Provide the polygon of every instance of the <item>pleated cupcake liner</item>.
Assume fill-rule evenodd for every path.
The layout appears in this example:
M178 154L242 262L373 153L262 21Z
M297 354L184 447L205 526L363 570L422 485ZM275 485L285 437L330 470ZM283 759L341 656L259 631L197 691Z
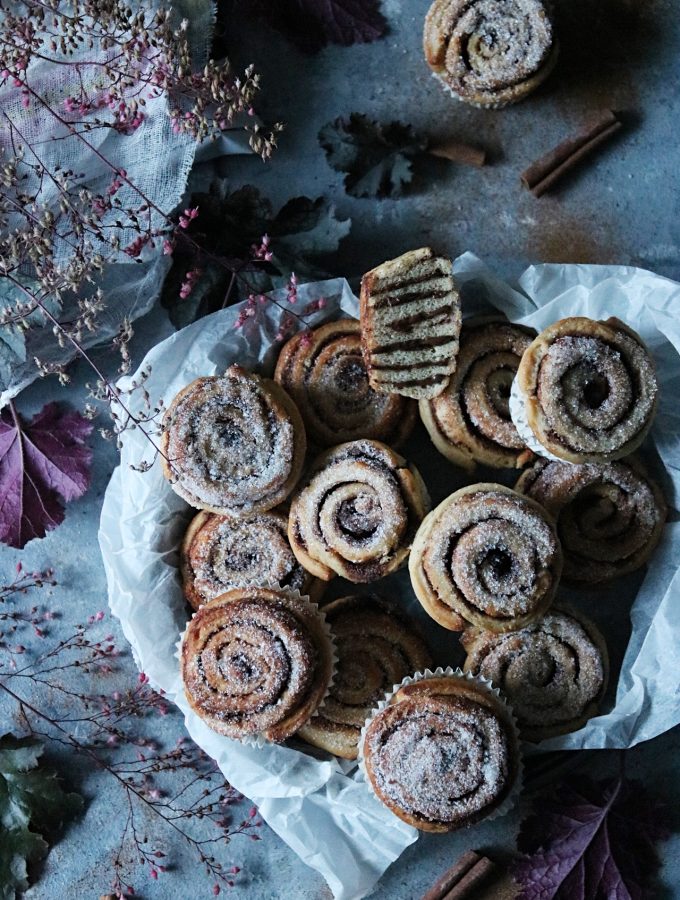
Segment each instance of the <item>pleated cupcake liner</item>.
M337 672L338 656L336 645L330 626L323 611L317 603L313 601L306 595L301 594L297 589L285 588L273 583L261 585L250 585L254 590L272 590L306 606L310 616L318 621L330 658L330 677L325 691L319 703L308 718L300 727L306 724L318 715L327 700L334 683ZM236 740L245 745L260 748L270 745L278 745L260 732L255 733L236 736L222 735L228 740ZM181 667L182 648L190 623L199 611L194 611L181 634L175 646L175 655ZM192 707L193 712L201 718L201 714ZM208 720L204 719L205 723L210 727ZM220 598L214 598L210 603L214 602ZM243 590L248 588L237 588L237 590Z
M361 730L358 748L358 770L368 789L375 794L373 787L367 772L364 750L367 732L375 717L390 705L393 697L402 687L426 680L443 677L467 683L473 683L495 698L502 705L511 728L516 748L517 770L513 786L501 804L486 815L480 821L491 821L505 815L513 808L519 797L523 784L522 742L517 721L512 709L498 687L485 677L464 672L459 668L450 667L438 667L434 670L427 669L406 677L399 683L394 685L392 691L388 692L372 711Z
M567 460L558 457L541 444L530 427L526 414L526 399L518 383L516 376L512 383L509 404L511 419L520 437L529 449L541 457L561 463L572 464Z

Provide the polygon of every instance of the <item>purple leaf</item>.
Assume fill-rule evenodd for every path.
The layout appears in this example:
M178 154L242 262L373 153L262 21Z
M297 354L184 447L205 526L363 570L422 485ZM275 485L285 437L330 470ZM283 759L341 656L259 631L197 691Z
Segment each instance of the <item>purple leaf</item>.
M640 900L652 896L645 887L659 866L654 844L667 836L664 811L650 800L639 783L621 778L599 783L582 776L572 784L560 786L559 796L538 799L534 814L523 822L518 839L518 849L526 855L513 866L513 874L521 889L518 900Z
M304 52L315 52L330 43L347 46L357 43L367 43L379 39L386 31L386 21L381 13L379 0L256 0L258 14L275 28L280 31Z
M85 442L92 430L92 424L76 411L61 412L57 404L52 403L45 406L28 424L10 409L5 407L0 414L0 541L17 548L23 548L32 538L41 537L64 520L64 503L80 497L89 486L92 452Z

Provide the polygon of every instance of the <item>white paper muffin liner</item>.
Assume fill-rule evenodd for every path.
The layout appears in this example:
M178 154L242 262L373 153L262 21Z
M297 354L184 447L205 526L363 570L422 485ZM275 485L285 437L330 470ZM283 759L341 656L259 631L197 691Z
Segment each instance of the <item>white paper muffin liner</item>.
M532 430L528 422L526 414L526 404L525 397L519 385L517 377L515 377L512 383L509 401L509 407L512 420L519 435L529 449L544 458L561 463L571 464L570 462L555 455L542 445Z
M391 692L387 693L370 714L361 730L358 748L358 770L368 789L377 796L374 791L366 769L364 750L366 733L376 715L389 706L394 695L404 686L425 680L444 677L466 682L473 682L494 697L504 708L514 736L517 759L517 771L514 784L504 801L480 820L486 822L506 815L514 806L521 792L523 781L522 743L516 718L511 708L497 687L489 679L463 672L460 668L438 667L433 671L429 669L405 677L399 684L395 684Z
M334 682L337 671L338 657L335 641L325 614L318 604L310 599L307 595L302 595L297 589L285 588L277 584L272 583L263 585L253 585L233 589L241 591L250 587L257 589L274 590L306 605L311 613L319 622L321 629L330 651L331 669L329 681L325 692L306 724L317 715L326 702ZM254 733L238 737L226 735L220 735L229 740L234 740L246 745L259 748L276 743L261 733ZM175 646L175 657L178 661L181 669L181 657L183 643L190 623L199 611L193 611ZM193 711L210 727L209 723L197 710ZM211 602L220 598L215 598Z

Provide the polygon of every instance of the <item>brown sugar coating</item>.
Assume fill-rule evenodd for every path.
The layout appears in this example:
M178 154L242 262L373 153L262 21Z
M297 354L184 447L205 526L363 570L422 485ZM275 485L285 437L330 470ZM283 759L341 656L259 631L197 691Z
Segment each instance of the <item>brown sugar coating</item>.
M510 389L522 356L536 334L533 330L513 324L500 317L482 317L465 321L462 329L456 370L444 391L433 400L420 400L421 417L437 449L452 462L471 471L477 463L497 468L521 466L526 456L526 448L511 419L509 407Z
M446 628L459 631L471 624L494 631L513 630L540 616L552 602L562 568L562 556L555 526L546 512L535 502L501 485L481 483L464 488L451 495L426 517L416 536L409 563L412 585L419 600L429 615Z
M309 572L328 581L337 574L353 582L371 582L397 569L406 561L416 529L429 508L429 497L418 471L390 448L377 441L362 440L341 445L322 454L314 463L311 474L292 499L289 520L289 539L296 557Z
M162 444L164 472L176 492L193 506L234 517L243 517L274 508L290 494L301 472L306 446L304 426L294 403L278 385L234 365L223 376L197 378L174 398L166 414Z
M353 319L343 319L324 325L308 333L295 335L283 347L276 366L275 379L290 395L296 403L303 418L309 440L322 448L361 438L377 439L396 447L406 439L415 425L417 410L415 402L399 395L376 392L370 385L361 347L361 330L359 322Z
M332 632L338 658L337 670L333 685L322 709L298 734L310 743L346 759L355 759L361 730L371 711L384 696L407 675L431 666L431 658L426 646L413 624L395 605L373 595L343 597L324 606L324 613Z
M521 412L539 444L549 454L572 463L601 463L628 455L639 446L651 426L657 403L658 386L652 359L639 336L616 318L598 321L583 317L573 317L558 321L542 332L525 352L517 376Z
M598 705L606 687L607 673L607 653L603 639L593 624L571 612L556 609L550 611L541 619L516 632L504 634L493 634L476 629L466 631L461 641L468 652L464 670L491 680L502 692L512 707L524 738L533 741L576 730L597 713Z
M554 66L558 55L548 3L537 0L435 0L426 16L424 35L424 48L427 62L446 87L459 99L476 106L497 108L520 101L542 83Z
M213 730L233 738L259 735L274 741L283 741L310 719L326 693L332 674L332 647L317 609L305 599L276 590L251 587L233 590L202 606L189 623L182 643L181 670L186 696L192 708Z
M205 512L199 513L192 521L185 536L180 553L184 595L194 609L233 588L251 585L280 585L316 597L319 583L296 560L287 538L287 516L273 510L240 520Z
M535 499L555 518L564 554L564 577L575 583L590 584L604 582L636 570L645 563L660 540L666 516L666 504L659 488L648 476L637 460L631 458L624 462L614 462L603 465L586 464L580 465L543 460L539 460L519 478L516 489Z
M483 685L457 677L429 677L399 689L385 708L374 715L366 729L362 749L365 768L370 783L378 798L400 818L419 829L436 832L447 832L477 822L496 810L508 796L517 777L519 752L510 714L503 702Z

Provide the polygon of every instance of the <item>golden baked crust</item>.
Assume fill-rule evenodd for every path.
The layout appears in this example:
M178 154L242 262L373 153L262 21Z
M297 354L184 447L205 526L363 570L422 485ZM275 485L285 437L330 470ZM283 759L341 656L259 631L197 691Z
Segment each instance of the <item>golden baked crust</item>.
M647 473L639 460L630 456L627 460L598 465L564 463L539 459L519 477L515 489L535 499L555 518L564 554L564 578L572 583L586 585L604 582L639 569L649 558L660 540L667 513L666 503L660 489Z
M406 561L415 531L429 508L429 498L424 483L416 468L387 446L377 441L362 440L343 444L324 453L313 464L311 474L294 495L291 503L288 534L292 549L300 563L317 577L328 580L339 574L351 582L372 582L400 568Z
M333 648L319 611L305 599L282 590L251 587L232 590L200 607L188 624L181 648L181 671L186 697L191 707L213 730L232 738L259 736L275 742L284 741L308 721L321 703L331 681L333 665Z
M608 654L604 639L594 624L574 610L562 607L552 609L537 621L518 631L504 634L494 634L477 629L468 629L460 639L467 653L464 670L492 681L501 691L513 708L523 739L536 742L558 735L576 731L598 712L599 704L606 690L608 673Z
M180 569L182 576L184 596L194 609L234 588L252 585L278 585L295 590L317 601L323 589L324 583L310 575L296 560L287 538L287 516L275 510L238 520L203 511L193 518L185 534L180 551Z
M431 666L431 657L413 622L397 607L374 595L354 595L341 598L324 606L323 612L333 634L338 660L334 682L322 710L297 733L307 742L346 759L356 759L361 729L370 713L381 699L408 675Z
M305 424L308 439L321 448L361 438L378 439L396 448L409 436L416 422L417 411L415 402L395 394L374 391L370 386L361 348L361 327L356 319L341 319L321 326L311 331L295 335L283 346L277 362L274 378L289 394L297 405Z
M484 108L500 108L524 99L544 81L553 69L558 57L558 44L554 37L549 5L539 0L435 0L426 16L423 41L426 60L433 71L454 96L467 103Z
M550 605L556 591L562 567L562 555L556 530L550 516L536 502L501 485L490 483L481 483L463 488L448 497L425 518L416 535L409 560L409 569L414 592L428 614L444 627L454 631L461 631L470 624L495 632L514 630L538 618Z
M460 300L452 275L452 262L448 259L436 256L431 248L421 248L384 263L362 276L360 296L360 313L363 354L371 386L375 391L399 394L417 399L437 396L445 387L455 368L461 322Z
M503 702L484 684L456 676L427 677L400 688L384 709L374 715L366 729L362 747L363 761L370 785L380 800L400 819L423 831L443 833L476 823L500 807L510 794L517 778L519 763L519 749L511 714Z
M509 406L510 388L523 354L537 333L533 330L510 322L501 315L468 319L463 323L456 369L444 391L435 398L418 402L421 418L435 446L447 459L468 471L473 471L477 463L496 468L519 468L530 455L511 420Z
M262 378L233 364L224 375L198 378L178 393L166 412L161 443L163 471L175 492L194 507L237 518L273 509L291 493L301 473L306 449L305 428L296 406L283 389L273 381Z
M572 463L598 463L627 456L640 446L651 426L657 405L658 387L653 361L639 335L615 317L600 322L585 317L570 317L558 321L540 333L523 355L517 374L517 381L526 421L538 442L551 454Z

